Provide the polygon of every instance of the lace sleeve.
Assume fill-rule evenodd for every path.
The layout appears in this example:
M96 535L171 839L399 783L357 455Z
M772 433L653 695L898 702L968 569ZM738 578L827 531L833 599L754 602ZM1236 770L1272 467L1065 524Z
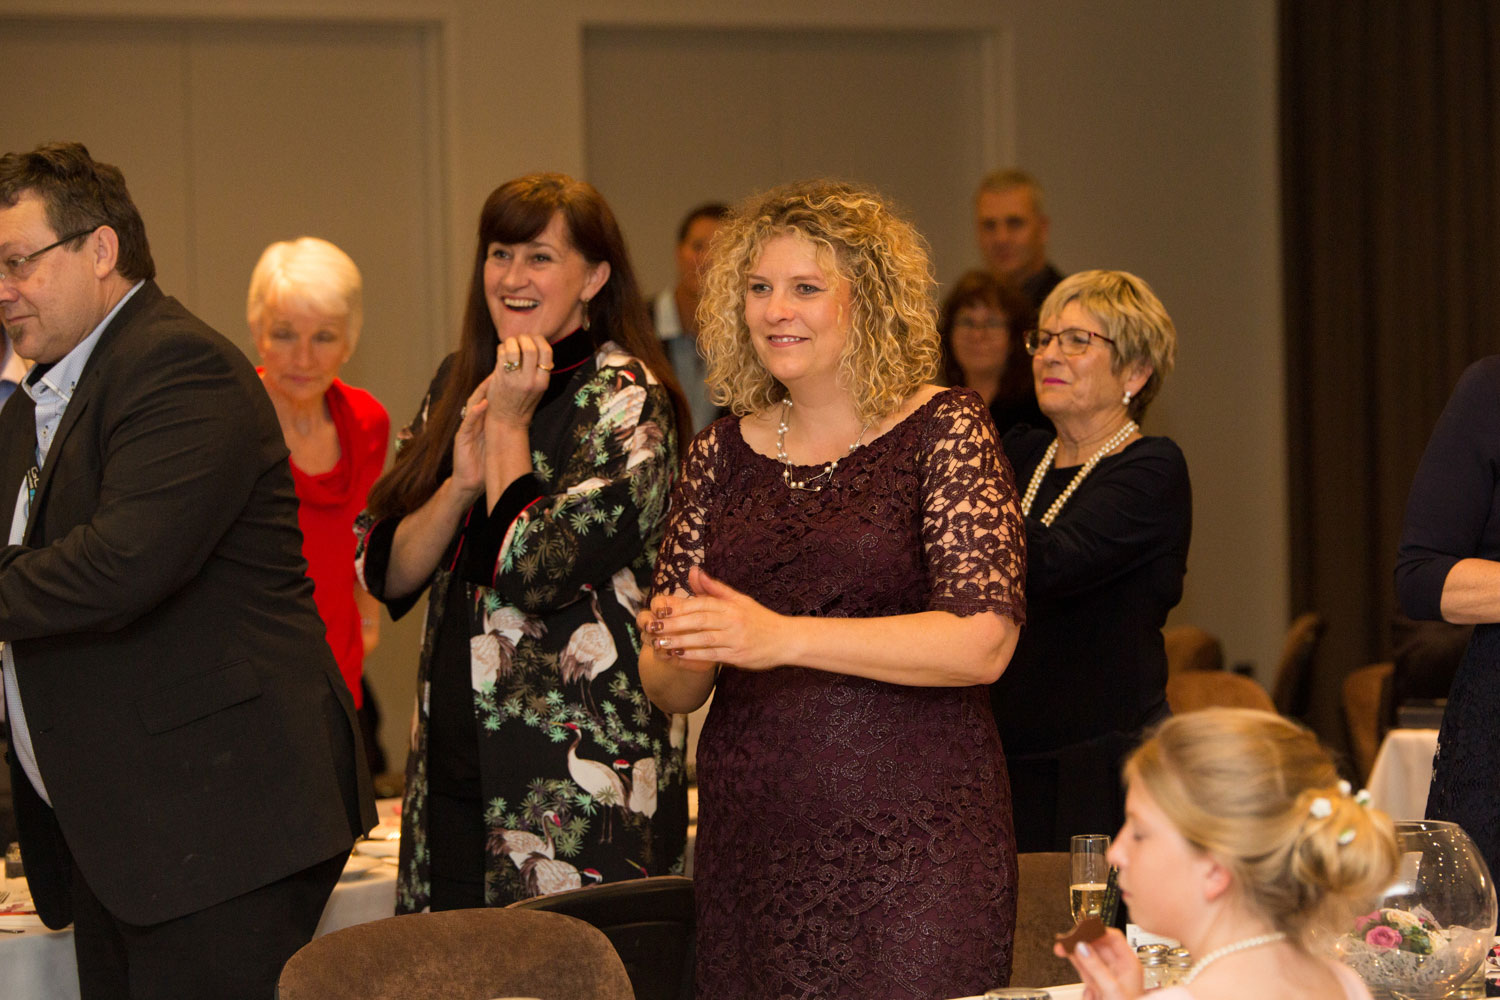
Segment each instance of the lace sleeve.
M719 434L737 432L734 419L726 418L717 421L692 441L682 475L673 491L666 529L655 568L654 591L662 593L688 593L688 570L702 564L718 488L715 457L719 450Z
M931 588L929 608L966 616L988 611L998 613L1019 625L1024 623L1026 565L1025 532L1012 472L1000 448L993 425L976 394L966 391L953 394L936 409L923 453L924 545Z

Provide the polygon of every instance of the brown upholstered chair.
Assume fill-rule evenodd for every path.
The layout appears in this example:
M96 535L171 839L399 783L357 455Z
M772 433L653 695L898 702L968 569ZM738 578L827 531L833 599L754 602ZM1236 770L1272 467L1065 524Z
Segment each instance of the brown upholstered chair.
M1387 703L1395 667L1394 662L1386 661L1359 668L1346 676L1342 685L1342 700L1350 750L1361 784L1368 778L1384 734Z
M584 921L558 913L486 908L404 915L348 927L313 940L290 958L279 980L277 1000L480 1000L509 996L545 997L549 1000L634 1000L627 972L604 934Z
M1222 670L1224 665L1223 649L1220 640L1210 632L1193 625L1179 625L1162 629L1169 676L1192 670Z
M1041 987L1077 982L1079 977L1069 962L1051 954L1056 935L1073 927L1068 894L1071 878L1071 860L1068 852L1030 852L1018 854L1017 913L1011 979L1011 986Z
M510 904L509 909L543 910L567 914L587 922L605 933L627 970L636 1000L692 1000L695 994L695 914L692 879L680 876L656 876L611 882L526 899Z
M1312 663L1324 629L1323 617L1315 612L1307 612L1294 619L1288 630L1273 682L1272 698L1276 711L1290 718L1301 718L1307 714L1311 693L1311 681Z
M1180 714L1210 707L1232 707L1262 709L1266 711L1276 711L1271 698L1257 682L1250 678L1222 671L1193 671L1169 678L1166 687L1167 701L1173 713Z

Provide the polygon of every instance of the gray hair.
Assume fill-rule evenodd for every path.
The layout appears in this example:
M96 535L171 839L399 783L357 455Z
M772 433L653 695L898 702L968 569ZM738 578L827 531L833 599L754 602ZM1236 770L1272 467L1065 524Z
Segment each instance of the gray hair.
M345 252L330 242L316 237L301 237L292 241L278 241L266 247L252 273L246 307L249 327L255 336L261 334L267 306L279 302L294 302L326 315L346 319L350 351L356 347L362 323L362 279L357 266Z

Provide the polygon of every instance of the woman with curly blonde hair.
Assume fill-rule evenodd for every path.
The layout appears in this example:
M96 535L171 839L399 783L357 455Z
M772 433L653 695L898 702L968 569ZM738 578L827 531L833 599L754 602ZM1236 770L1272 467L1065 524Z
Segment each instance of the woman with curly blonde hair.
M699 311L714 400L733 411L695 438L674 496L650 608L640 613L642 681L649 697L666 712L691 712L716 691L699 749L700 817L696 858L699 997L945 997L977 993L1008 979L1015 904L1015 866L1005 768L984 687L1006 667L1023 619L1024 533L1013 483L979 395L931 385L939 360L929 264L921 236L871 191L837 183L813 182L778 188L743 205L720 232Z

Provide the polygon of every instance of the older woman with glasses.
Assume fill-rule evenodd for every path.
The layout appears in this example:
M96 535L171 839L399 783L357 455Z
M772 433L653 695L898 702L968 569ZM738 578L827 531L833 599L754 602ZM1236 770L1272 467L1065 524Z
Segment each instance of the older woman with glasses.
M1039 328L1025 334L1039 406L1055 429L1015 428L1003 442L1023 496L1028 551L1027 622L1009 668L990 690L1010 774L1018 851L1066 851L1071 834L1111 832L1122 823L1124 804L1118 779L1121 763L1143 730L1166 715L1166 662L1161 632L1167 613L1180 600L1191 527L1191 497L1186 463L1179 448L1168 438L1142 436L1138 424L1173 365L1177 339L1172 321L1146 282L1126 272L1093 270L1073 275L1058 285L1042 305Z

